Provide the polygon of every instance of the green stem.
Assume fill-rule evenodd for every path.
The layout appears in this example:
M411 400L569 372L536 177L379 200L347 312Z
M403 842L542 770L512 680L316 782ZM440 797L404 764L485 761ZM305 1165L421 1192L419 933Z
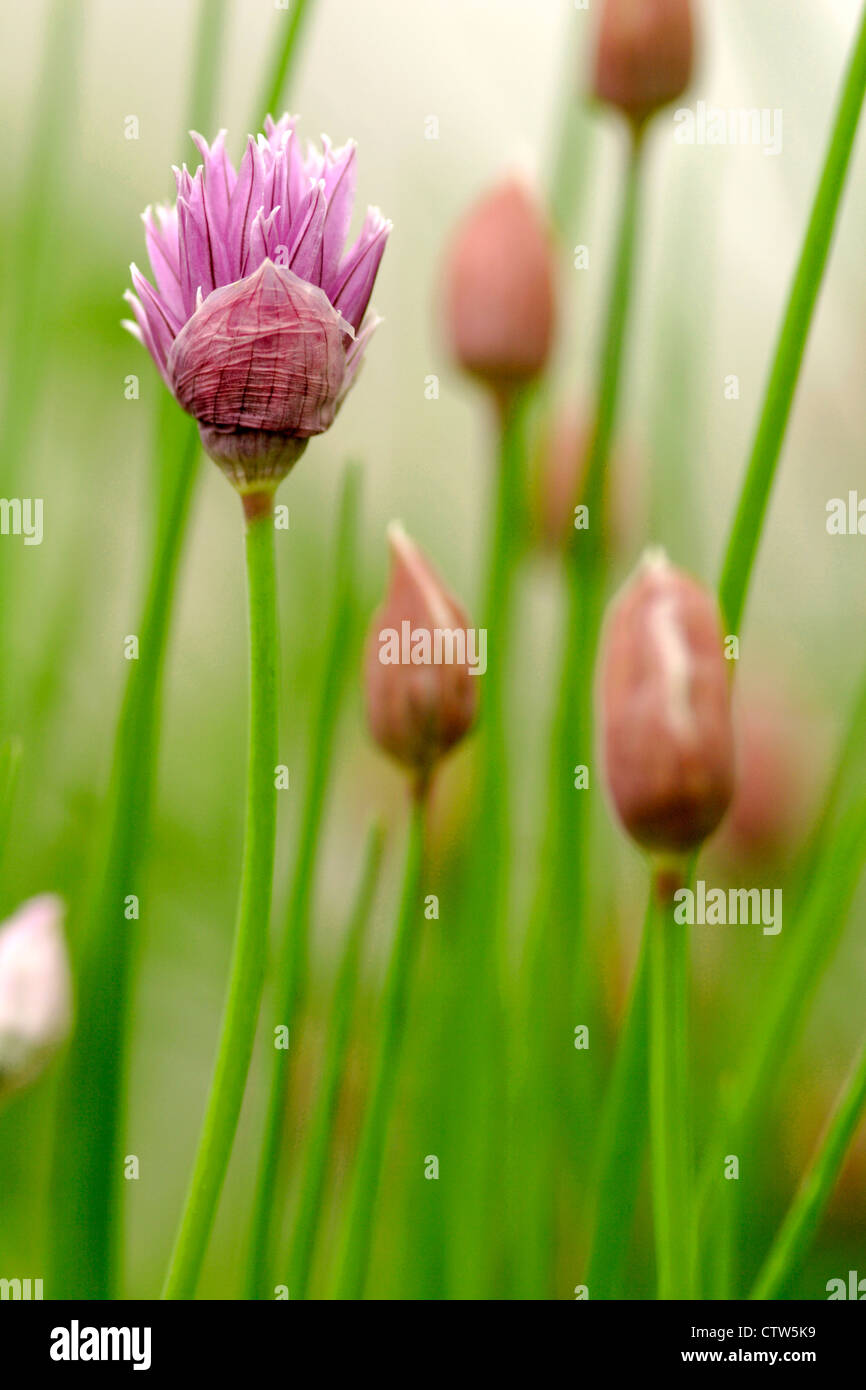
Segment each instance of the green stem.
M826 264L866 89L866 10L865 6L845 78L815 200L786 310L755 439L726 552L720 584L720 600L728 633L739 632L749 578L753 567L814 312Z
M314 0L295 0L290 14L285 23L285 30L282 43L276 52L273 64L262 90L262 98L256 109L253 124L255 128L267 113L278 119L285 89L290 83L298 53L305 22Z
M295 1050L292 1040L295 1022L306 990L309 938L309 917L313 878L327 789L329 784L354 602L360 485L360 470L353 464L346 469L341 499L334 560L335 578L321 689L317 702L311 741L312 757L307 774L299 840L287 915L276 973L278 995L274 1015L275 1026L288 1028L290 1047L273 1049L265 1122L254 1201L246 1285L248 1298L268 1298L275 1260L274 1243L279 1203L274 1199L281 1163L287 1095Z
M18 739L7 739L0 748L0 866L1 868L6 851L21 757L21 745Z
M250 638L249 752L244 852L238 918L228 994L216 1064L195 1166L163 1293L165 1299L193 1298L235 1137L254 1041L266 965L276 832L277 692L278 635L272 497L258 510L247 507L246 544Z
M803 1023L810 1002L839 941L866 857L866 803L862 800L841 819L839 829L816 862L809 893L792 928L778 939L781 955L762 1001L762 1009L746 1047L729 1106L718 1116L705 1155L698 1188L698 1207L703 1243L710 1249L723 1214L722 1205L732 1184L723 1177L725 1155L738 1152L769 1107L775 1085Z
M366 1282L385 1144L401 1056L415 963L421 938L419 903L422 867L426 798L420 796L413 801L400 910L384 992L378 1050L353 1173L337 1283L337 1297L342 1300L361 1300Z
M189 114L189 124L209 140L213 132L216 89L215 75L219 72L223 38L225 31L228 6L228 0L200 0L195 47L195 58Z
M140 896L142 871L150 830L163 666L183 538L197 471L198 430L169 400L160 420L159 443L177 460L162 524L157 534L141 621L138 627L139 657L131 663L116 736L106 825L107 838L94 895L86 915L84 939L74 943L78 958L77 1019L59 1092L51 1189L53 1245L50 1274L53 1296L102 1300L115 1296L122 1239L120 1154L127 1022L136 926L124 917L124 904L131 895Z
M616 1050L613 1071L602 1114L595 1162L594 1199L595 1223L586 1281L591 1299L614 1299L622 1296L622 1282L646 1141L647 1058L649 985L648 946L654 903L650 896L640 949L620 1039Z
M639 133L631 141L612 279L601 351L595 424L588 457L583 502L589 509L589 529L574 532L569 572L569 596L564 667L552 772L554 792L549 801L553 822L549 838L553 846L548 879L550 899L564 904L558 914L561 957L570 969L583 939L583 924L588 905L587 882L588 878L590 809L588 794L574 790L574 765L592 763L592 685L595 653L602 610L605 544L605 499L609 458L617 420L633 275L643 143Z
M694 1258L691 1163L689 1133L687 994L688 988L688 935L686 926L675 921L671 899L665 895L651 914L649 945L650 1027L649 1085L653 1209L655 1233L658 1295L659 1299L690 1298Z
M384 840L382 828L376 824L369 834L363 873L346 940L342 961L331 1004L327 1046L302 1165L295 1221L288 1263L290 1297L295 1300L307 1298L317 1234L320 1228L327 1174L333 1147L334 1127L355 1012L361 950L378 881Z
M510 629L512 617L515 573L523 536L524 454L527 392L515 392L501 402L498 468L496 480L496 500L483 611L488 637L488 668L484 678L482 714L483 774L479 810L480 843L476 882L484 897L484 910L490 924L489 939L494 952L503 953L508 905L508 864L510 833L509 791L506 772L509 765L506 708Z
M840 1172L850 1143L859 1125L866 1107L866 1048L864 1048L844 1089L824 1137L760 1272L750 1297L756 1301L779 1298L807 1252Z

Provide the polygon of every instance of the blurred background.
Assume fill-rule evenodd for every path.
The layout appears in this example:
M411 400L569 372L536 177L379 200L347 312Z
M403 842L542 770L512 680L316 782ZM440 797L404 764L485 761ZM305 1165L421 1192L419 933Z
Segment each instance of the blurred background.
M278 497L290 507L290 530L278 534L283 644L281 755L292 781L281 797L275 924L285 903L331 579L338 486L347 459L363 464L362 569L337 761L316 888L313 1002L301 1076L301 1105L314 1088L323 1012L371 812L381 809L392 833L365 975L366 1004L375 999L400 867L404 780L368 743L361 700L359 643L386 581L385 524L398 516L472 614L482 592L494 447L486 400L448 362L438 310L443 249L462 212L513 166L527 168L550 203L560 250L559 337L549 402L590 404L626 136L614 117L581 106L595 17L565 0L320 1L313 7L290 100L305 137L359 142L358 209L375 202L395 224L373 300L383 318L354 391L330 433L312 445ZM65 7L36 0L0 12L2 374L32 401L15 495L44 498L44 543L4 535L3 681L8 729L22 739L23 762L0 890L5 917L24 896L56 889L75 912L88 890L126 667L122 639L136 630L152 519L154 406L164 387L144 350L120 328L130 260L146 268L141 210L173 195L172 164L196 161L184 131L198 9L192 0L82 0ZM628 458L617 574L627 574L650 539L713 585L855 21L858 0L733 0L699 6L699 75L684 103L783 110L783 149L677 146L668 112L653 127L639 254L638 294L620 433ZM136 938L139 961L126 1151L139 1156L141 1179L128 1183L127 1294L147 1298L160 1285L196 1141L216 1039L228 962L240 855L246 696L244 573L237 501L216 468L202 462L167 662L155 827ZM859 487L863 473L866 151L860 141L754 581L740 661L741 701L757 703L780 743L767 810L792 814L744 882L779 884L814 811L864 663L863 538L827 536L826 502ZM763 1226L784 1208L860 1037L866 948L862 891L772 1118ZM511 681L512 777L516 808L517 932L539 853L562 596L561 567L540 545L521 568L518 656ZM42 1267L53 1070L0 1112L0 1274L38 1277ZM760 999L758 984L772 937L696 935L696 1051L710 1087ZM645 872L639 857L602 809L599 817L609 895L596 944L611 1021L621 1008L642 919ZM216 112L238 158L283 13L269 0L233 0ZM795 1293L820 1299L826 1281L862 1263L866 1225L866 1144L859 1142ZM242 1256L263 1098L263 1072L256 1067L201 1292L224 1290ZM418 1273L417 1198L397 1169L375 1251L374 1289L383 1297L423 1296L436 1282ZM430 892L446 879L459 832L469 748L450 762L436 794ZM421 1122L430 1040L419 1039L403 1080L394 1144L432 1151ZM354 1132L363 1064L363 1012L360 1052L348 1077L340 1124ZM23 365L9 307L32 298L33 341ZM575 1229L559 1273L563 1298L578 1280L582 1233ZM40 79L47 41L62 24L64 59L46 91ZM31 284L19 249L48 252ZM647 1262L637 1254L632 1293L646 1292ZM589 247L589 269L574 269L575 246ZM124 397L129 374L139 377L139 399ZM724 831L712 862L725 874ZM17 403L5 397L5 429Z

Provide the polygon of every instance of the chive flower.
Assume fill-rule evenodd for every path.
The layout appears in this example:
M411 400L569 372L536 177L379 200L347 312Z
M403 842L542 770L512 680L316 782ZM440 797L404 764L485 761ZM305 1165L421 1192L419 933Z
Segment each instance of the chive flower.
M198 133L192 136L203 161L193 174L176 168L177 202L144 211L143 218L154 285L132 264L133 291L125 293L136 320L125 325L143 342L180 405L197 420L204 448L242 493L273 489L292 467L312 437L327 431L354 380L378 318L367 310L391 224L370 207L356 241L345 250L355 193L356 147L353 141L336 150L324 136L321 150L302 150L294 119L285 114L277 123L267 117L264 134L250 138L237 172L227 154L223 130L210 147Z
M690 577L670 564L662 551L650 551L612 606L606 624L601 655L600 720L608 786L618 816L633 839L650 852L679 856L696 848L715 830L731 803L735 780L735 752L728 673L716 600Z
M0 928L0 1098L33 1079L50 1055L64 1040L69 1030L71 1015L71 994L70 973L62 926L64 911L62 902L55 896L47 894L26 901Z

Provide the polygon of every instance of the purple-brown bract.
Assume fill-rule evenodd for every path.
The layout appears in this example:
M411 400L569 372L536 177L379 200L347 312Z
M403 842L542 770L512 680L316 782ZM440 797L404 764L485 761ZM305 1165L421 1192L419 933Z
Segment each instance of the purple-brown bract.
M205 448L242 492L272 487L289 471L311 437L328 429L356 374L368 340L378 321L367 309L391 224L370 207L357 240L344 252L354 202L356 151L353 141L335 150L324 136L322 151L302 151L294 119L285 114L277 123L267 117L264 134L250 138L237 173L226 153L223 130L210 147L200 135L192 135L203 161L193 174L176 168L177 204L147 209L143 216L155 287L132 265L134 293L126 291L137 322L126 325L144 343L180 405L197 419Z

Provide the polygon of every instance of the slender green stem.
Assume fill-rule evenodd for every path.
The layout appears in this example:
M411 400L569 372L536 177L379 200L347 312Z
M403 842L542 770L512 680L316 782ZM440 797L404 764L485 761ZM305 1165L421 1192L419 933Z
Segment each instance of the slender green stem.
M196 475L199 444L196 428L170 400L161 418L160 445L177 459L171 494L157 537L138 635L140 656L130 666L116 737L106 824L107 838L82 940L74 942L78 959L77 1020L59 1092L51 1189L53 1245L50 1278L55 1296L104 1300L115 1295L122 1238L120 1153L128 1003L136 938L134 922L127 921L123 909L131 896L140 897L142 869L149 840L163 666L183 538ZM98 1097L98 1103L83 1104L85 1096Z
M730 1185L723 1177L725 1155L740 1152L743 1143L767 1109L776 1083L807 1013L808 1007L842 933L866 857L866 802L862 801L843 815L838 830L817 859L809 894L793 926L778 939L781 957L763 999L762 1008L746 1046L729 1105L719 1114L707 1148L698 1186L698 1207L703 1243L711 1249L722 1213L721 1205Z
M353 1173L337 1282L337 1298L344 1300L362 1299L366 1282L387 1132L402 1052L416 958L421 938L420 890L422 869L426 798L420 796L413 801L400 910L384 992L378 1050Z
M650 896L641 944L625 1017L615 1055L613 1071L602 1114L595 1161L594 1198L595 1223L586 1281L591 1299L622 1297L622 1280L646 1144L647 1046L649 1031L648 1005L649 1001L648 941L655 902Z
M686 926L675 921L670 898L658 901L650 919L649 954L650 999L650 1035L649 1086L653 1213L654 1217L658 1298L665 1299L691 1297L694 1257L691 1160L688 1122L689 1108L687 1002L688 980L688 934Z
M638 134L631 141L611 285L601 351L595 424L589 451L583 501L589 511L589 529L574 531L569 571L569 600L561 697L553 752L550 842L553 846L548 881L552 901L560 900L559 923L560 953L566 968L571 969L583 938L582 922L588 907L588 881L590 809L587 793L574 790L574 765L592 763L592 678L602 608L605 546L605 499L609 458L618 412L633 276L643 142Z
M272 498L258 512L247 511L246 540L250 637L249 754L244 849L238 918L227 999L216 1063L198 1153L163 1293L164 1298L187 1299L194 1295L231 1152L241 1108L253 1047L266 965L276 832L277 692L278 631Z
M278 120L284 97L284 91L290 85L308 12L312 9L313 0L294 0L290 14L285 21L285 30L282 41L275 54L273 65L267 76L262 92L261 100L256 109L253 125L257 126L263 116L269 114Z
M843 1091L824 1137L760 1272L750 1297L757 1300L767 1300L779 1297L798 1268L809 1247L840 1172L849 1146L866 1109L866 1048L864 1048Z
M320 693L317 701L311 740L312 758L307 773L299 839L288 909L276 971L277 993L273 1023L289 1030L289 1048L273 1048L265 1122L254 1201L246 1285L248 1298L269 1298L275 1263L274 1243L280 1207L275 1197L281 1165L287 1095L295 1052L293 1042L294 1026L305 993L308 968L310 901L326 795L329 784L352 619L355 587L358 520L360 501L360 470L353 463L346 470L341 498L334 559L335 579Z
M215 75L219 72L223 38L225 33L228 4L228 0L200 0L195 46L195 56L189 112L189 122L192 128L211 139L216 101L216 86Z
M749 578L752 570L803 359L806 344L826 264L866 90L866 10L865 6L844 81L815 200L781 329L764 402L725 557L720 584L721 605L728 633L739 632Z
M509 790L505 771L509 765L506 708L510 626L512 621L515 574L523 536L524 454L527 393L515 392L501 403L499 448L493 533L491 539L483 613L488 635L488 668L484 676L483 725L483 773L479 809L479 858L475 880L484 896L484 908L491 927L489 938L494 950L503 955L508 905L508 865L510 830Z
M354 1019L361 952L379 876L384 840L382 827L376 824L369 833L363 873L351 919L339 972L330 1009L327 1046L302 1164L294 1227L288 1262L290 1298L305 1300L309 1286L316 1240L320 1227L329 1163L333 1148L334 1126Z
M0 866L1 868L7 845L8 833L15 796L21 757L21 745L18 739L7 739L0 748Z

